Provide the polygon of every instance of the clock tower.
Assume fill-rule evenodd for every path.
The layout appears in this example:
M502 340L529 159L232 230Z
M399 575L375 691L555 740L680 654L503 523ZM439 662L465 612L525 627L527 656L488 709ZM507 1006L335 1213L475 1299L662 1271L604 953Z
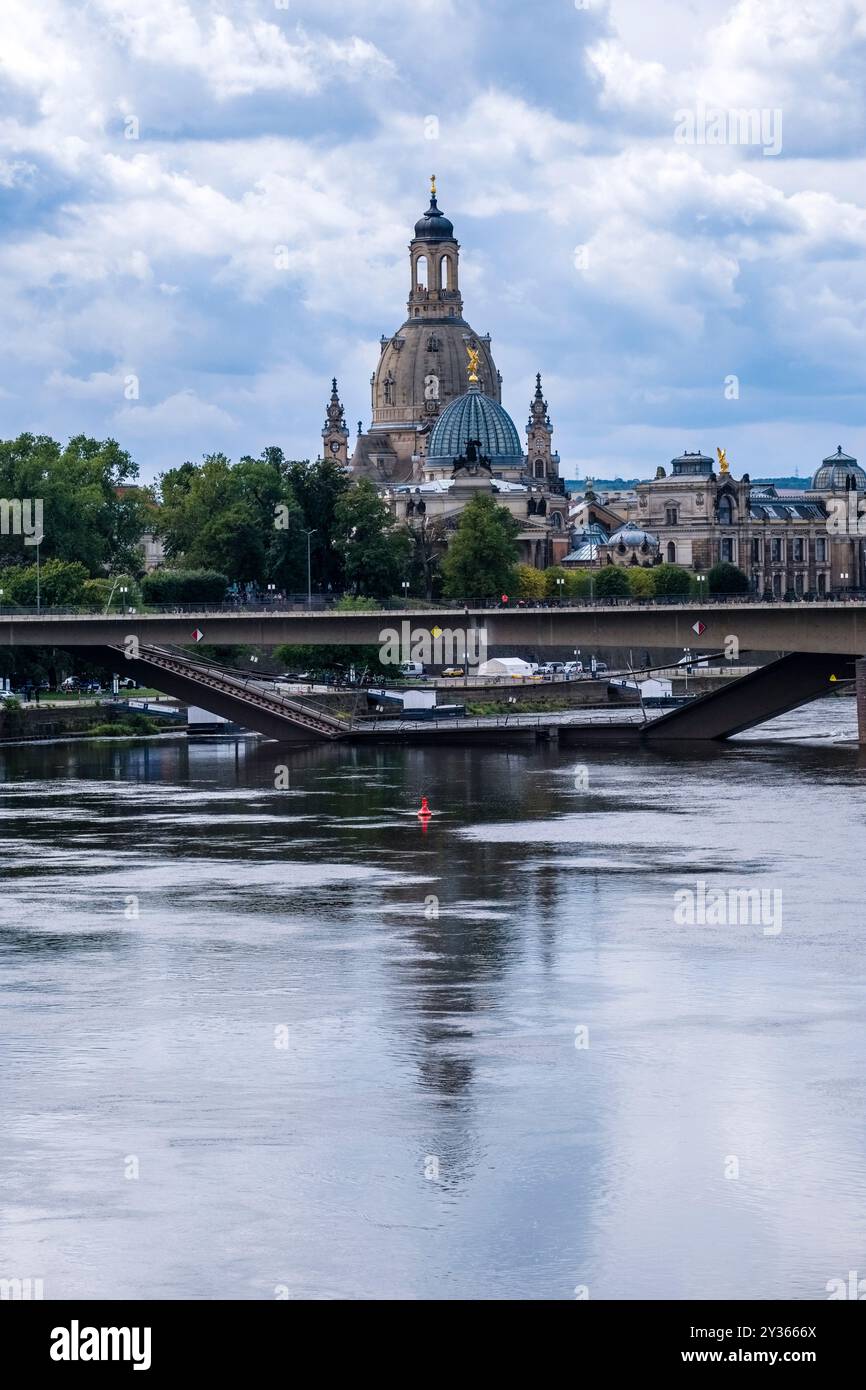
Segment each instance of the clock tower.
M349 433L345 419L344 410L338 395L336 378L333 378L331 396L326 408L326 415L324 427L322 431L324 457L333 459L344 466L348 466L348 445Z
M548 405L543 396L540 374L537 374L535 395L530 404L530 413L526 428L527 438L528 467L531 477L548 485L559 480L559 455L552 450L552 435L553 429L548 412Z

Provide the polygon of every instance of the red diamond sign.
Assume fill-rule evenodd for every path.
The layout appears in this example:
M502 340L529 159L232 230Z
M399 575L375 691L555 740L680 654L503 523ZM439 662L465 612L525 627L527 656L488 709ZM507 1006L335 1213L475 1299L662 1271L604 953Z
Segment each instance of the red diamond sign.
M191 635L193 639L196 643L200 642L204 638L204 633L198 628L193 630Z
M706 625L699 620L692 627L692 631L698 636L702 635L706 630Z

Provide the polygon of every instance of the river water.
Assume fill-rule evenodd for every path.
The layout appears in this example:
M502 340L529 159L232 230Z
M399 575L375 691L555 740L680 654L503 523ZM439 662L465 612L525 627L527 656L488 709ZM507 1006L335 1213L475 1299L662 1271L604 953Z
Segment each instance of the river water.
M332 747L290 753L253 741L64 742L0 749L3 890L0 911L0 1277L43 1278L45 1297L198 1298L826 1298L827 1281L866 1269L866 962L863 886L866 761L854 744L854 701L816 704L721 749L676 757L658 752ZM704 925L677 920L677 892L703 893L701 887L764 890L769 916ZM423 793L436 813L426 829L414 814Z

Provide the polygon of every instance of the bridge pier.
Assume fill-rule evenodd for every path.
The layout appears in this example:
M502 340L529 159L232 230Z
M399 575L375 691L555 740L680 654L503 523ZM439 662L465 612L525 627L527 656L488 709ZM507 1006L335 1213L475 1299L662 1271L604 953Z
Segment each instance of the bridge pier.
M856 691L856 698L858 721L859 744L866 747L866 658L861 658L855 663Z

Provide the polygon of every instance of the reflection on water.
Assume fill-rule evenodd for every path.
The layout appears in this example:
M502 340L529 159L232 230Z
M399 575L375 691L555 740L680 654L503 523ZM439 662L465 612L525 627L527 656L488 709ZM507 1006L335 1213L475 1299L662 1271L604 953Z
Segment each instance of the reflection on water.
M724 748L697 752L330 748L292 752L253 742L71 742L0 750L3 887L0 944L3 1139L0 1148L0 1277L43 1277L47 1297L272 1298L281 1285L294 1297L570 1298L584 1284L593 1298L823 1298L826 1282L862 1264L866 1222L866 982L861 862L866 804L866 761L853 743L854 702L835 700L795 713ZM784 930L774 938L753 925L677 927L673 893L697 884L782 889ZM437 813L426 830L414 814L424 793ZM289 788L275 791L275 764L289 767Z

